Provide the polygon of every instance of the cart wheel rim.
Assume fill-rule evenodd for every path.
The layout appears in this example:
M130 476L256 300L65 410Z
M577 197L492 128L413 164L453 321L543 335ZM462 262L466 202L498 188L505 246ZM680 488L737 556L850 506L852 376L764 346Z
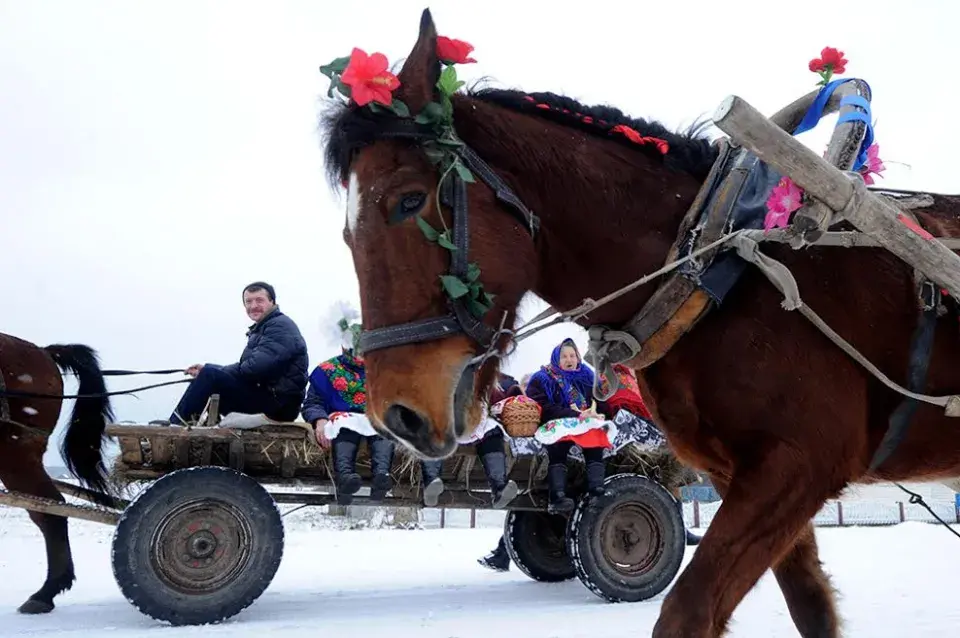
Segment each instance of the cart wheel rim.
M244 514L228 503L203 499L181 504L171 509L158 524L152 538L150 560L158 576L167 585L185 594L198 595L216 591L234 580L246 567L249 561L252 541L252 530Z
M640 576L655 567L665 550L666 534L654 511L646 505L634 502L620 504L611 509L604 517L599 534L600 549L607 564L614 570L626 576Z

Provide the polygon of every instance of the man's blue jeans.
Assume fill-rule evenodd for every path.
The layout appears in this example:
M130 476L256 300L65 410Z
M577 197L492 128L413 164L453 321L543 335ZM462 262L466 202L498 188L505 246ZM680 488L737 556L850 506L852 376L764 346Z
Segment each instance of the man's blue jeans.
M211 395L216 394L220 395L219 412L224 415L233 412L253 414L265 413L269 416L276 414L280 408L280 403L272 393L244 379L240 375L224 370L222 366L214 364L205 364L194 380L188 386L170 419L171 424L183 425L187 422L194 422L198 419Z

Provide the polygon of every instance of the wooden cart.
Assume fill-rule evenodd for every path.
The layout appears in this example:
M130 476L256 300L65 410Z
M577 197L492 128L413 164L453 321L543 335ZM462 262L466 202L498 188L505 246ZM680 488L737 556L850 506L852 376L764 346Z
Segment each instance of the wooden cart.
M117 583L126 598L147 616L177 625L202 624L228 619L253 603L268 587L280 565L284 544L284 529L277 504L326 505L336 502L330 454L317 446L307 425L301 424L268 424L252 429L113 424L106 430L120 445L111 480L120 488L142 482L146 485L131 501L118 500L111 509L67 504L0 492L0 503L114 525L112 565ZM570 461L570 493L579 503L570 517L547 514L546 459L544 455L513 457L508 446L508 476L521 487L505 518L504 539L510 556L519 569L534 580L553 583L577 577L594 593L611 602L646 600L664 590L676 576L685 552L685 528L674 497L661 481L676 485L682 468L666 450L645 454L628 445L608 460L607 495L583 500L585 478L582 463ZM473 446L462 446L443 466L444 491L437 506L447 508L490 509L491 500L486 478ZM377 506L422 507L419 461L398 447L392 470L393 490ZM368 489L370 474L366 446L362 446L356 467ZM58 486L67 493L90 500L86 491L61 481ZM364 488L352 499L355 505L370 504Z

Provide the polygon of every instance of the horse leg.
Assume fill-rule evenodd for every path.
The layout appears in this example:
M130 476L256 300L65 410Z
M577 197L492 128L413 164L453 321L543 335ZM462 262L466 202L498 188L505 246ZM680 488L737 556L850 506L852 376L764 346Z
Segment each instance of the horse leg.
M727 487L723 502L691 561L665 599L660 616L652 634L653 638L716 638L723 635L730 617L740 602L768 568L788 557L809 559L811 544L792 553L798 536L829 495L831 486L823 484L831 472L818 473L819 468L804 466L805 459L790 445L780 442L752 466L736 468ZM805 600L811 588L797 587L809 564L794 560L782 566L787 578L791 611L808 611L813 606ZM837 635L835 624L831 633L804 633L803 636L820 636L832 638ZM822 595L830 600L832 592L821 588Z
M834 590L819 558L817 543L812 523L808 522L785 557L773 569L775 576L780 587L795 625L803 638L827 638L839 635L840 624L835 605Z
M811 638L823 636L835 636L839 634L840 622L836 611L833 587L819 560L818 549L813 524L808 522L796 539L793 546L773 570L794 622L803 638ZM729 487L729 481L721 475L710 474L711 481L720 496L724 499Z
M41 531L45 542L47 558L47 576L41 588L33 594L19 607L18 611L27 614L36 614L47 613L54 609L54 597L64 591L70 589L75 579L75 574L68 534L68 520L63 517L30 511L29 516ZM65 501L44 469L39 459L30 458L18 464L6 460L0 464L0 479L9 490L56 500L61 502Z

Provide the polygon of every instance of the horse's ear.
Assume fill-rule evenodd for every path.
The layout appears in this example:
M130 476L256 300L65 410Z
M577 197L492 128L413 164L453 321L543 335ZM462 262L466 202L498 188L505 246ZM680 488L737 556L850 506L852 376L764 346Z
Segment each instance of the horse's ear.
M437 55L437 32L429 9L425 9L422 14L418 39L398 75L401 84L397 92L413 113L418 113L427 103L434 101L436 86L440 72L440 64Z

